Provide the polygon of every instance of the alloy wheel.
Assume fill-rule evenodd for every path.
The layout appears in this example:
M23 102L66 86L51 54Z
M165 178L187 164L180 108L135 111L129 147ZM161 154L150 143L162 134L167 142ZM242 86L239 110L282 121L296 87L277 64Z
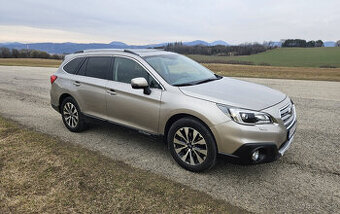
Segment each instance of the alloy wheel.
M73 103L69 102L67 102L64 106L63 111L63 115L65 120L69 127L74 128L78 125L79 119L79 115L78 111L76 107Z
M175 134L173 139L174 147L176 153L181 160L190 165L198 165L203 163L207 157L207 151L208 153L207 144L201 133L199 132L195 129L191 127L183 127L179 129L178 129Z

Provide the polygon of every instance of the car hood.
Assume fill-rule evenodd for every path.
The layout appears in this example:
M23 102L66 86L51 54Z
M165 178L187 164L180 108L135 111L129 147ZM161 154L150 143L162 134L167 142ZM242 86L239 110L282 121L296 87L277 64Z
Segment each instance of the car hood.
M276 90L267 87L262 85L257 84L230 78L223 77L222 79L209 82L201 84L190 86L184 86L179 89L186 95L218 103L232 106L242 108L254 110L261 110L267 108L276 104L280 102L286 98L286 95Z

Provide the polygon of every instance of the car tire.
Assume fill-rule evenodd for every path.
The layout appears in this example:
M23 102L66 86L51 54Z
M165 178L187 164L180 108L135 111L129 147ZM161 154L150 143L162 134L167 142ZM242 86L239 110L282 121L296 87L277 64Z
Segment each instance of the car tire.
M216 144L213 136L209 129L201 122L195 118L187 117L188 118L183 118L173 123L168 132L167 137L167 141L170 152L172 156L179 165L188 170L195 172L199 172L210 169L214 166L216 161L217 151Z
M80 109L76 101L71 97L67 97L62 102L60 111L64 125L66 126L66 128L72 132L80 132L86 129L87 125L85 120L85 116L81 113Z

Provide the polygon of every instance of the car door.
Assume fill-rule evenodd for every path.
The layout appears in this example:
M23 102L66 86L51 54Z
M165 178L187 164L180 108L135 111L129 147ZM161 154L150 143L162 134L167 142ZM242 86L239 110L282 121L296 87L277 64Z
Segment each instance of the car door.
M104 56L94 56L92 57L88 57L78 72L76 80L74 80L73 84L76 89L75 92L76 96L75 97L81 109L82 113L100 118L105 117L106 113L106 87L108 75L112 62L113 58Z
M112 75L112 81L108 81L107 87L108 93L106 94L107 108L107 112L109 120L128 126L153 133L157 133L158 129L160 102L162 91L161 87L144 67L137 61L131 58L119 57L115 57L114 59ZM151 89L151 94L144 94L144 89L133 89L131 86L131 79L138 77L144 77L148 82Z

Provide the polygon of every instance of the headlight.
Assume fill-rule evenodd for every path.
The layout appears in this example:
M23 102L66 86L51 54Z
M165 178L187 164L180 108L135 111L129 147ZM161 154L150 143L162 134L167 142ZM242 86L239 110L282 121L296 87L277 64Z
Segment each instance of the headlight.
M269 124L273 123L273 119L272 118L269 114L261 112L253 111L249 110L230 107L223 105L217 104L217 105L220 109L220 110L230 117L231 119L240 124L247 125Z

